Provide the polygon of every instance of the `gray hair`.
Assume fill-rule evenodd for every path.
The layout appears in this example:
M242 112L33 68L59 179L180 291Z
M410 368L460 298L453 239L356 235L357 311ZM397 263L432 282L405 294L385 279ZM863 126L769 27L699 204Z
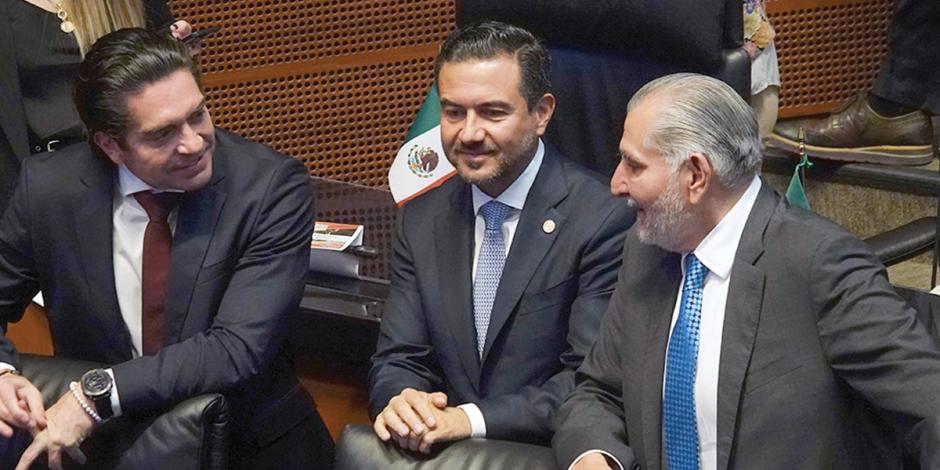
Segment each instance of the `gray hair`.
M722 187L731 188L747 184L760 169L762 160L761 147L756 117L754 111L730 86L719 80L707 76L690 73L680 73L662 77L648 83L635 93L628 105L628 113L642 101L652 97L663 97L662 106L644 139L644 146L654 149L665 157L675 171L690 154L698 152L704 154L713 166Z

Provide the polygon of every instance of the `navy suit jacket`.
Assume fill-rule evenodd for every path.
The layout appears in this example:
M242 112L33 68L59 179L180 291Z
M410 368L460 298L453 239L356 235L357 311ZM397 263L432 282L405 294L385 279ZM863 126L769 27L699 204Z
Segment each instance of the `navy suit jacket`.
M475 217L472 206L471 186L458 177L406 204L399 213L394 251L392 284L370 375L370 411L373 417L405 388L446 392L451 406L471 402L479 407L486 421L487 437L523 441L544 441L550 437L555 410L573 386L574 371L596 338L599 321L606 308L616 280L624 234L633 221L633 214L623 201L614 199L597 177L548 148L520 217L494 302L482 359L478 353L473 316L471 276ZM546 220L554 220L555 230L543 230Z
M234 402L236 425L244 426L249 437L262 445L311 413L309 399L298 383L282 346L289 314L296 310L303 290L313 218L313 197L307 173L302 163L230 133L218 129L212 179L206 187L185 196L180 205L173 244L165 312L165 345L156 355L132 358L130 335L120 313L116 295L112 257L112 206L117 175L116 166L94 155L86 143L26 159L12 203L0 224L0 323L19 320L28 301L41 289L44 295L56 355L112 364L123 411L129 414L164 407L203 392L225 392ZM0 336L0 361L18 365L15 349L6 337Z
M717 469L867 469L902 468L902 446L919 451L920 468L940 468L940 351L921 323L888 282L884 268L859 239L828 220L786 203L765 182L748 218L732 266L722 335L717 396ZM681 276L680 255L640 242L631 230L625 243L624 263L637 269L623 269L598 341L578 371L578 386L559 411L559 424L553 442L560 466L565 468L584 451L600 448L616 456L625 468L666 469L662 436L662 392L666 349Z

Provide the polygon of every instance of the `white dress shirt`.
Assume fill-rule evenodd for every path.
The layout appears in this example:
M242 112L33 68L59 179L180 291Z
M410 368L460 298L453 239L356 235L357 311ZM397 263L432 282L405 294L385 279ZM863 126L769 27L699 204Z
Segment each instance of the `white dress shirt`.
M143 240L144 233L150 217L132 195L137 192L155 189L141 180L122 164L118 168L118 179L113 198L112 240L113 244L113 265L116 293L121 315L131 336L132 346L132 357L140 357L142 349L142 286L141 279ZM111 396L111 402L114 418L122 414L117 386L113 379L112 368L105 371L110 375L114 384ZM175 233L178 210L174 208L167 218L171 233ZM0 371L15 369L12 365L0 362Z
M523 207L530 189L535 180L544 157L544 143L539 139L536 153L522 174L505 190L497 198L492 198L473 184L471 188L474 212L476 215L475 224L472 275L475 281L477 266L477 261L485 230L485 220L479 211L480 207L494 199L513 208L509 215L503 221L501 229L507 256L508 255ZM486 426L484 418L477 405L472 403L458 405L467 415L471 424L471 437L477 437L482 438L486 436Z
M130 334L132 342L132 357L140 357L142 349L142 263L144 234L149 220L147 213L132 194L154 189L121 165L118 171L118 183L114 193L113 206L113 228L112 232L113 250L113 265L116 293L121 314ZM175 230L178 211L175 207L169 215L168 222L172 234Z
M132 346L132 357L140 357L142 349L142 256L144 235L149 218L146 212L133 196L133 193L155 189L128 170L123 164L118 169L118 179L113 198L112 238L113 246L113 267L116 293L120 312L130 334ZM111 395L112 408L115 416L120 416L122 412L116 382ZM171 233L175 232L178 211L175 207L167 217ZM111 369L107 369L108 373L113 376Z
M701 470L715 470L717 466L717 410L719 367L722 336L728 291L734 259L747 219L754 204L761 186L761 180L755 176L746 191L732 208L693 251L695 255L709 271L704 281L695 385L694 389ZM679 315L687 254L682 255L683 280L679 287L675 309L673 313L670 335Z
M745 192L732 208L708 234L693 252L709 271L704 282L697 362L696 380L694 389L701 470L715 470L717 466L717 410L719 367L725 310L733 263L744 228L762 184L756 175ZM677 298L671 321L670 336L677 320L681 306L681 293L683 288L687 253L683 253L681 266L683 277L677 292ZM621 470L624 466L609 453L599 449L593 449L584 453L573 462L572 466L586 454L598 452L615 461Z

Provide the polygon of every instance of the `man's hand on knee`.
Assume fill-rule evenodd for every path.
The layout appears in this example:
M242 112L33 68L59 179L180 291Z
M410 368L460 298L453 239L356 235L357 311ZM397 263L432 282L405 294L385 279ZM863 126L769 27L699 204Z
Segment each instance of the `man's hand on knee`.
M10 372L0 375L0 435L8 438L12 436L15 428L25 429L34 434L46 427L46 419L41 394L37 388L26 378Z
M447 395L441 392L430 393L416 390L411 388L407 388L390 400L388 404L376 418L374 425L374 429L379 438L385 441L393 438L399 446L413 450L418 450L422 436L430 430L436 429L437 424L437 411L446 407L447 403Z

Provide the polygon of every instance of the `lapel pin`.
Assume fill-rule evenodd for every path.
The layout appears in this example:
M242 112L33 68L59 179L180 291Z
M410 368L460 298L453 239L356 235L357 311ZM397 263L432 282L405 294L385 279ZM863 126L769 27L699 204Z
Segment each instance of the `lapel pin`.
M549 219L544 221L542 227L543 231L547 234L549 234L553 233L556 227L556 226L555 222L551 219Z

